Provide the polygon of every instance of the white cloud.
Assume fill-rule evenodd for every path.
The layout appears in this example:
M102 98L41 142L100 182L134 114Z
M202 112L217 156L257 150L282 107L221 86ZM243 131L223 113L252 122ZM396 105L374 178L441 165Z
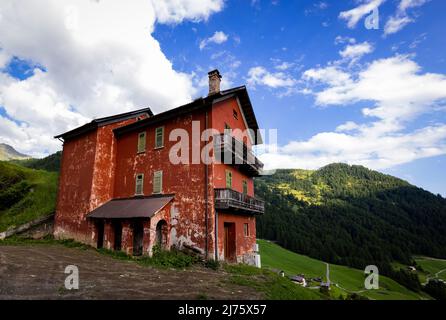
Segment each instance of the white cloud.
M344 162L352 164L361 164L376 169L383 169L422 158L446 154L446 124L437 122L425 124L421 122L415 123L416 129L412 129L415 120L422 115L445 111L444 106L446 99L446 74L423 73L420 66L406 56L397 56L389 58L377 60L355 72L343 70L338 66L311 69L304 72L302 78L312 89L306 88L306 93L315 95L317 105L336 105L343 106L360 102L371 104L363 109L364 123L348 121L338 126L334 132L321 132L306 140L290 142L284 146L278 148L277 152L265 152L260 157L269 169L286 167L297 168L316 168L334 162Z
M336 129L337 132L346 132L356 130L357 130L361 127L358 124L352 121L349 121L343 124L338 126Z
M20 81L0 72L0 105L15 122L0 117L9 130L2 129L0 136L1 141L8 141L22 152L34 155L41 155L43 149L52 152L60 149L60 144L51 137L96 117L114 114L149 106L157 113L190 101L196 92L191 75L176 72L162 51L158 42L151 36L155 22L177 23L184 19L198 20L205 19L212 13L221 9L221 1L136 1L130 5L121 1L57 0L29 0L18 6L11 0L3 0L0 4L2 15L0 26L1 51L43 66L47 72L38 71L28 79ZM16 133L10 136L7 132Z
M446 125L439 125L426 127L408 134L392 134L375 136L372 132L361 132L354 134L349 134L337 132L326 132L320 133L305 141L297 141L291 142L274 152L268 152L258 156L265 165L265 169L288 168L296 168L315 169L331 163L340 162L363 165L373 169L382 169L424 158L446 154Z
M356 60L360 58L364 55L372 52L373 50L373 46L367 42L363 42L363 43L348 45L341 51L339 53L342 57L347 59Z
M211 14L221 11L224 5L224 0L151 0L157 21L161 23L179 23L185 20L190 20L194 21L207 20Z
M365 0L358 6L353 9L346 11L341 12L339 16L340 18L346 20L347 22L347 27L352 28L356 27L357 23L366 15L370 14L370 12L377 8L383 3L386 1L384 0Z
M402 29L407 25L415 21L412 17L410 17L407 11L409 9L421 6L431 0L401 0L398 6L396 14L390 17L386 23L384 30L384 34L385 36L396 33Z
M11 57L4 51L0 49L0 70L6 66Z
M336 45L341 44L349 43L350 44L354 44L356 43L356 39L349 37L337 36L335 39L335 43Z
M408 9L421 6L431 0L401 0L399 5L398 8L400 11L404 11Z
M199 45L200 50L204 49L209 43L221 44L227 41L228 40L228 36L222 31L216 31L212 36L201 41Z
M413 22L413 20L407 16L391 16L386 23L385 28L385 35L387 35L395 33L399 31L405 27L407 25L412 22Z
M290 87L294 86L297 82L295 79L283 72L271 72L267 71L264 67L259 66L251 68L248 72L248 78L247 82L254 87L257 85L263 85L272 88Z
M274 68L278 70L283 71L287 70L294 66L294 63L292 63L284 61L285 62L282 62L274 67Z

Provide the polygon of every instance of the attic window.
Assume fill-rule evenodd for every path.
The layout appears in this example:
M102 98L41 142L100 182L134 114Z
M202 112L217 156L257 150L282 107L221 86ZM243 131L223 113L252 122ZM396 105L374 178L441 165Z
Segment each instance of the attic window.
M164 127L157 127L155 131L155 148L162 148L164 145Z
M236 110L234 108L233 111L233 116L237 121L238 119L238 114Z
M146 132L142 132L138 134L138 138L137 151L138 153L145 152L146 148Z

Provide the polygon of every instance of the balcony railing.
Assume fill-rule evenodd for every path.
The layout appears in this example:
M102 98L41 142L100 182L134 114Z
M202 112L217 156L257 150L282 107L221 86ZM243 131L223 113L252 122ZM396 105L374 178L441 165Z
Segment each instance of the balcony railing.
M241 170L248 174L252 176L259 176L263 168L263 164L245 144L232 136L228 134L220 134L214 136L214 140L215 156L218 161L222 163L234 165L239 166Z
M239 211L243 213L258 214L264 214L264 201L230 189L215 189L215 205L216 209L225 210L230 209L235 211Z

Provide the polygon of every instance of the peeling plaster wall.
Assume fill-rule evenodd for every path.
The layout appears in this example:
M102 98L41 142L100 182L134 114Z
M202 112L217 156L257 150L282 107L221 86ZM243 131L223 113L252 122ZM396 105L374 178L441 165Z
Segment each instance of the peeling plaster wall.
M94 239L91 239L92 226L86 221L85 216L90 210L90 204L91 188L93 177L93 172L97 139L96 132L91 132L78 139L69 140L64 143L63 149L57 204L56 203L55 226L54 234L56 238L69 238L90 244L94 244Z
M93 131L64 142L59 183L58 197L56 207L54 237L63 239L67 238L86 243L96 247L97 236L94 223L85 217L88 213L112 198L116 151L116 143L113 132L115 128L134 122L137 118L133 118L100 127Z
M254 247L256 241L256 229L255 216L249 215L232 214L227 212L218 212L218 260L224 260L224 222L235 222L236 234L236 247L237 261L247 263L253 253ZM248 129L243 119L242 112L236 98L232 98L214 104L212 111L212 125L220 132L224 132L226 122L233 130L237 128L243 131ZM215 188L226 188L226 170L232 171L232 188L236 191L243 192L243 180L247 180L248 192L248 196L254 196L254 182L253 178L241 172L231 165L217 163L213 165L213 184ZM245 136L240 135L240 132L234 131L235 138L246 143L249 148L253 147L251 141ZM244 223L248 223L250 234L247 238L244 235ZM233 110L237 112L237 120L233 114Z
M113 198L126 198L135 196L135 179L137 174L144 173L143 193L147 196L152 195L153 185L153 172L163 170L163 194L175 194L174 199L153 217L144 221L143 253L151 255L156 238L156 224L163 218L167 223L167 246L182 248L185 244L205 253L206 244L206 222L205 218L206 202L206 191L208 199L208 246L209 258L214 258L215 228L214 188L225 188L225 170L230 169L233 173L233 189L242 193L242 180L248 181L248 194L254 196L253 179L239 171L233 166L222 164L207 165L209 186L205 189L205 174L206 166L202 163L172 165L169 160L169 150L178 141L169 141L169 134L173 129L182 128L189 132L189 161L192 161L192 121L199 121L201 131L205 129L206 110L200 110L187 115L180 116L135 132L128 133L116 139L112 130L137 120L131 119L100 127L95 131L65 142L63 152L54 233L57 238L69 238L96 246L97 238L94 222L86 219L87 213ZM255 242L255 217L250 215L243 216L221 211L218 215L218 258L224 260L224 222L236 222L236 244L238 261L243 261L252 253ZM215 104L208 111L208 127L224 132L225 121L233 128L246 129L241 112L236 99L232 98ZM131 220L122 220L122 250L129 254L133 253L133 228ZM114 244L114 231L110 220L104 223L104 247L111 249ZM154 149L155 129L164 125L164 148ZM146 152L137 154L138 133L146 131ZM250 235L245 238L243 231L243 223L249 223ZM200 142L197 148L200 152L207 142ZM233 110L237 110L238 120L233 117ZM251 146L251 141L236 137Z
M201 111L182 116L133 132L117 139L117 157L114 192L114 198L134 197L135 193L135 179L137 174L144 174L143 194L147 196L152 195L153 187L153 175L155 171L163 170L163 194L176 194L172 202L165 219L168 225L169 244L180 248L185 244L202 249L204 252L206 239L205 220L205 167L204 163L194 164L171 164L169 160L169 152L171 148L178 141L169 141L169 134L174 129L181 128L189 132L189 146L192 147L192 121L200 121L201 131L205 126L205 112ZM209 236L208 245L210 256L213 256L213 215L214 205L212 183L212 178L209 178L210 185L208 190ZM164 125L164 148L155 149L155 129ZM137 148L138 133L146 131L146 152L137 154ZM161 216L161 212L151 219L151 230L156 225L155 221ZM190 163L193 157L190 151L189 156ZM211 176L211 168L208 175ZM206 143L202 142L201 147Z
M235 223L235 235L237 262L246 263L247 257L253 253L254 247L256 243L256 227L255 216L252 216L227 213L228 212L218 212L218 236L219 234L218 248L219 260L225 260L224 243L224 223L226 222ZM244 224L248 222L249 236L244 236Z

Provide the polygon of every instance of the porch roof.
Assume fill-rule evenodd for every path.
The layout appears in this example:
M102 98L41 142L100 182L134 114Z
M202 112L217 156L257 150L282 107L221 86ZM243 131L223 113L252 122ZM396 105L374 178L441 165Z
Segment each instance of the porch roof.
M106 203L90 212L87 216L89 218L149 218L153 216L174 198L172 194L168 195L160 195L144 197L138 197L118 199L113 199L107 202Z

